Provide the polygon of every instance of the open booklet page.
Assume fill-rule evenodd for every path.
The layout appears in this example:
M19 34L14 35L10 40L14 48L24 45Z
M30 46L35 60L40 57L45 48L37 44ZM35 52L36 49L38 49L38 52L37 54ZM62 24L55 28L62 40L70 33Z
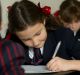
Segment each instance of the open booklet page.
M46 66L41 65L39 66L27 65L23 65L21 66L25 71L25 73L52 73L52 71L49 71Z

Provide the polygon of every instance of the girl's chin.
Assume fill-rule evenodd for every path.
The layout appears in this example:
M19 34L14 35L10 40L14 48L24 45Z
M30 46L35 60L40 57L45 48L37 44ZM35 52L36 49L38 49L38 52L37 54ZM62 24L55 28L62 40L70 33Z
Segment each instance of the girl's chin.
M45 45L40 45L36 47L34 48L41 48Z
M37 46L28 46L31 47L34 48L32 47L36 48L40 48L44 47L44 44L43 43Z

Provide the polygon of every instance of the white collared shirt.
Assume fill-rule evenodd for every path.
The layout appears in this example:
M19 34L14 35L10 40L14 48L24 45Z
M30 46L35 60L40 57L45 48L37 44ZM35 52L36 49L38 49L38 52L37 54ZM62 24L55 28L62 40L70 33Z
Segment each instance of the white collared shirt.
M33 48L29 48L29 56L32 60L34 56L34 53ZM40 48L41 53L43 56L43 48L44 47Z
M74 36L76 36L77 32L74 32Z
M76 36L77 32L74 32L74 38ZM80 41L80 38L76 39L79 41Z

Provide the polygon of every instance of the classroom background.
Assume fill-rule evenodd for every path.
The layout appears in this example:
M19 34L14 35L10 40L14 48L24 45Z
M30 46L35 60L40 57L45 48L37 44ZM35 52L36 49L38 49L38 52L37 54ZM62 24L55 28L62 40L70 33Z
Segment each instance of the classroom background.
M1 34L2 38L4 38L6 34L7 27L8 23L8 18L7 20L8 12L7 14L8 10L8 6L10 6L16 1L21 1L19 0L1 0L2 8L2 27ZM32 1L36 4L38 4L40 2L41 7L47 6L51 7L51 14L54 14L58 9L59 11L59 8L60 4L65 0L30 0ZM79 1L80 1L80 0L79 0Z

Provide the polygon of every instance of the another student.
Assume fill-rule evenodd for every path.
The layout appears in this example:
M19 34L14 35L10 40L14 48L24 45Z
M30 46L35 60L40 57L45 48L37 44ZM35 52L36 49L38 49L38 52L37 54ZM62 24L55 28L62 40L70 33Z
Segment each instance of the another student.
M74 36L76 36L78 31L80 30L80 2L77 0L68 0L70 1L66 0L65 0L60 7L59 15L61 20L61 21L65 27L69 28L74 32Z
M0 40L0 75L24 75L24 72L20 65L23 63L24 53L24 49L21 47L23 46L21 46L17 43L11 42L13 41L5 40ZM0 3L0 27L1 25L1 20L2 22L1 18L2 14L1 16L1 0Z
M73 34L74 34L74 39L75 37L76 42L73 46L72 50L67 51L69 52L70 55L71 53L74 58L75 59L79 59L77 60L67 60L57 57L56 57L50 61L47 65L47 66L49 69L57 72L62 71L72 70L76 70L80 71L80 2L77 0L65 0L61 5L60 7L59 14L60 19L63 24L64 27L71 29ZM66 44L69 45L71 44ZM68 34L67 36L69 36Z

